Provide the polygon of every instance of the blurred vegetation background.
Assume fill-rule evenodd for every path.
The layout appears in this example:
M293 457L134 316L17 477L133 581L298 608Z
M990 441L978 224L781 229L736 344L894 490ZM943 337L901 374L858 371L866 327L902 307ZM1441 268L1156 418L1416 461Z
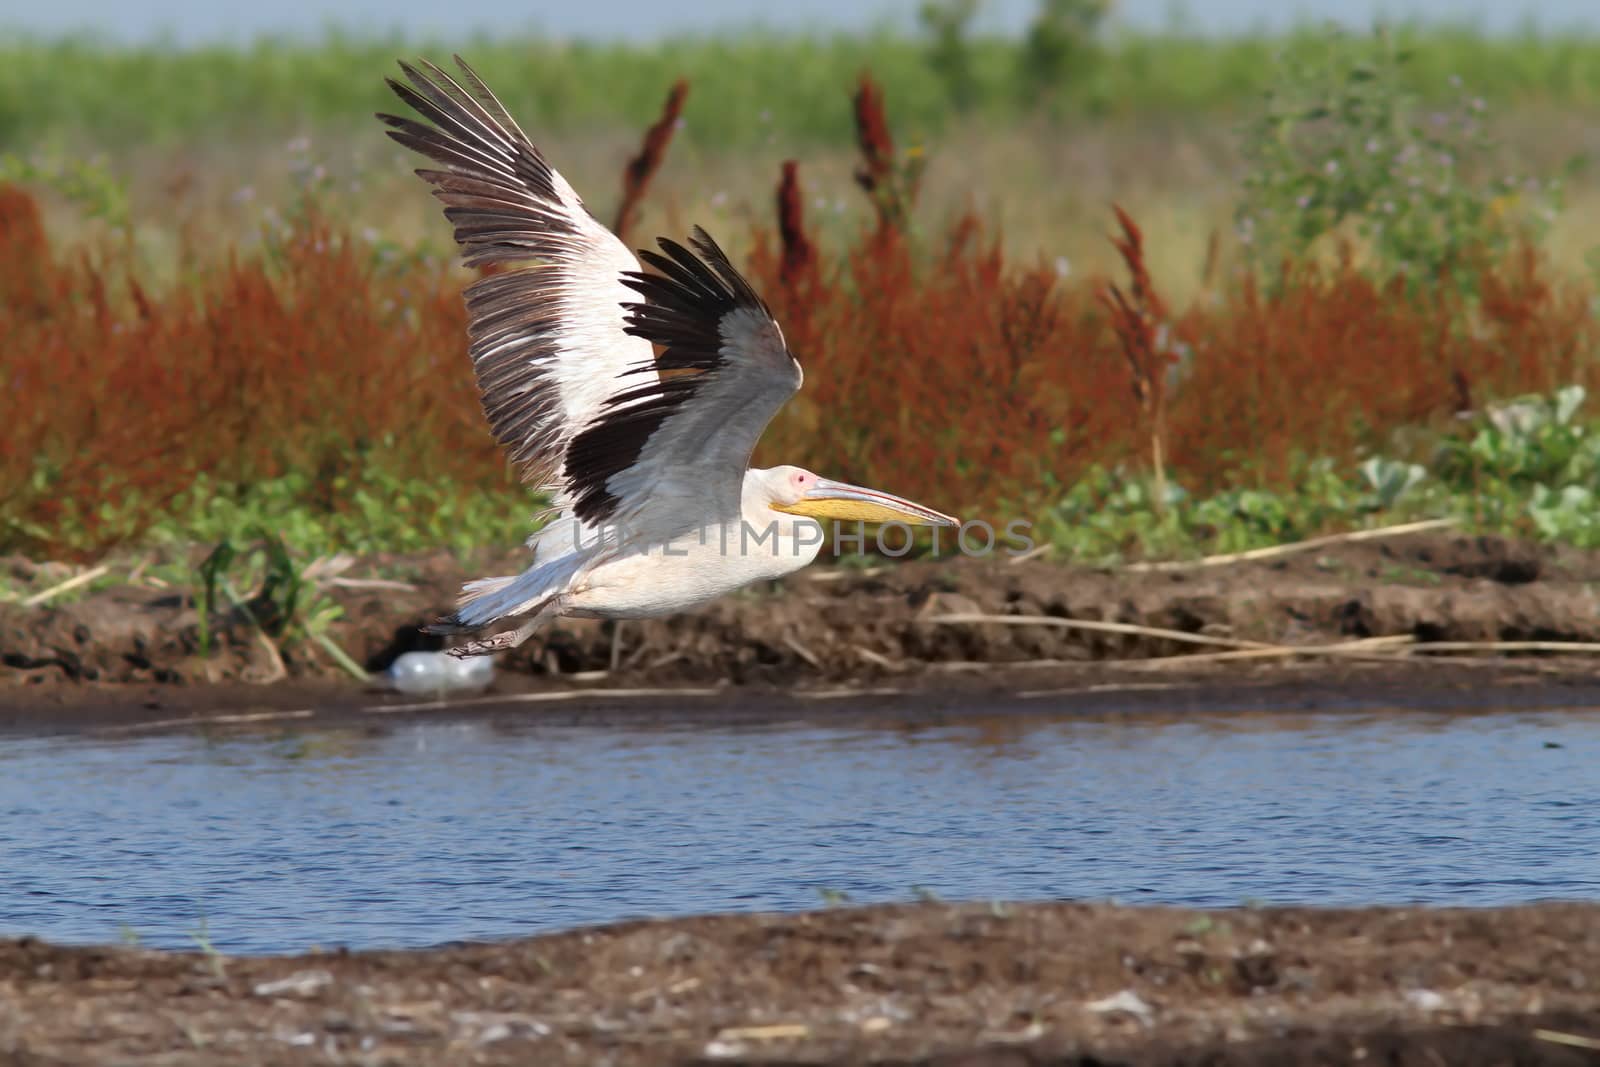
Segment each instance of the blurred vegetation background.
M704 224L759 277L803 343L810 395L773 427L781 457L883 484L953 510L1031 515L1067 559L1234 550L1354 526L1447 515L1484 529L1600 545L1587 494L1600 490L1600 452L1584 400L1597 384L1594 233L1600 232L1600 187L1589 160L1600 144L1600 37L1409 24L1358 34L1307 24L1284 34L1221 37L1115 28L1108 0L1042 0L1018 37L977 32L978 0L925 0L914 34L689 36L639 46L500 37L443 41L375 36L180 48L11 35L0 46L0 178L18 190L0 203L7 354L0 411L9 428L0 462L0 551L89 556L140 544L204 544L267 530L304 553L513 545L536 505L498 460L474 407L447 226L371 113L397 107L382 81L400 57L465 55L603 220L615 217L623 168L677 78L691 87L672 143L631 232L633 244ZM858 90L863 73L879 88L893 137L885 185L864 197ZM804 279L781 270L774 193L785 161L799 161L792 198L817 265ZM1113 203L1138 224L1137 255L1114 242ZM897 190L895 241L884 243L885 188ZM1119 313L1108 297L1133 274L1133 303ZM931 445L918 420L950 430Z

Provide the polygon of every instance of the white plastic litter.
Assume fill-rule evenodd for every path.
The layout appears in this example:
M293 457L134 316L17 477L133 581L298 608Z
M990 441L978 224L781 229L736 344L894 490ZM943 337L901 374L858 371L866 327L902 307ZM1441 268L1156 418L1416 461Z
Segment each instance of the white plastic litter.
M493 657L489 655L459 658L442 651L411 651L398 656L384 674L392 688L404 693L415 694L481 690L490 684L494 677Z

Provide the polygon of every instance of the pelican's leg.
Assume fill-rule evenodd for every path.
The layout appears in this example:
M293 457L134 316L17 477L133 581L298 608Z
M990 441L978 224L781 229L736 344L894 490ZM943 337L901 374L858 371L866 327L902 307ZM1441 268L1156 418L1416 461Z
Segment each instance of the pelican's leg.
M546 623L560 613L561 601L560 597L552 597L527 621L515 629L502 632L489 637L471 641L463 645L453 647L447 650L450 655L457 658L465 658L496 653L520 646Z
M624 624L622 619L616 619L613 623L611 642L609 672L614 674L618 671L621 655L621 645L620 636Z

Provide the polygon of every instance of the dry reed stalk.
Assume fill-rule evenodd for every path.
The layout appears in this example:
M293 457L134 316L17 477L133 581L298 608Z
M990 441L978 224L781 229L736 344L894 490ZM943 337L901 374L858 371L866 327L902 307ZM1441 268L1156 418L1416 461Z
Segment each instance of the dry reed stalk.
M1522 652L1538 652L1556 654L1587 655L1600 654L1600 643L1538 640L1507 640L1503 641L1434 641L1418 643L1411 651L1418 653L1432 654L1461 652L1491 654Z
M766 1041L777 1040L789 1040L803 1038L810 1034L809 1026L802 1023L778 1023L761 1025L748 1025L724 1028L717 1033L715 1040L719 1042L734 1042L744 1040Z
M46 589L32 595L22 601L23 607L34 607L45 603L64 593L88 584L109 573L110 569L108 565L102 564L80 573Z
M1353 543L1450 528L1458 525L1458 520L1451 518L1418 521L1373 529L1353 531L1313 538L1285 544L1188 560L1139 562L1126 565L1121 569L1132 572L1165 572L1276 558L1309 550L1338 544Z
M1081 668L1084 664L1084 660L1069 660L1049 658L1009 661L966 660L938 661L926 664L927 669L937 672L952 673L990 671L999 669L1010 670L1031 670L1057 668Z
M725 690L716 687L652 688L592 688L494 695L391 705L369 705L359 709L365 714L392 714L500 704L555 703L578 700L601 702L615 698L695 697L717 695ZM584 672L598 678L607 672ZM575 680L579 675L567 675L564 680Z
M1274 650L1281 647L1261 642L1213 637L1208 635L1133 624L1098 620L1073 619L1054 616L1024 615L999 615L968 613L958 613L917 620L923 624L938 625L974 625L991 624L1017 626L1032 625L1143 637L1238 650Z
M1587 1036L1565 1032L1546 1029L1534 1029L1531 1034L1538 1040L1588 1050L1600 1052L1600 1037Z
M805 700L857 699L871 697L906 695L914 691L908 688L891 686L861 687L846 686L837 688L821 689L796 689L789 694L795 698Z
M178 717L98 728L92 732L99 735L119 735L182 727L231 726L313 718L318 713L313 709L296 709L292 710L219 714L220 715Z
M262 629L257 627L254 632L258 643L268 657L269 671L262 677L245 677L244 680L253 684L266 685L274 684L288 677L288 671L277 643Z
M1413 635L1393 635L1317 645L1278 645L1254 649L1240 649L1209 653L1182 654L1173 656L1124 661L1126 666L1151 669L1178 668L1203 663L1223 663L1266 659L1319 658L1394 659L1407 653L1415 643Z
M678 123L689 87L687 80L679 78L669 91L659 118L646 132L639 151L627 164L623 173L623 192L612 231L625 243L637 218L639 206L655 173L659 170Z

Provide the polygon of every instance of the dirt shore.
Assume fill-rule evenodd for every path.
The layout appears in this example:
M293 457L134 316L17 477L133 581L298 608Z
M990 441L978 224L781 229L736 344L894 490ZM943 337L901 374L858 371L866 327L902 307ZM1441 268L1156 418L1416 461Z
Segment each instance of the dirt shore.
M871 570L814 567L773 586L745 591L685 615L619 625L569 619L499 660L501 692L592 684L621 687L915 688L939 692L972 674L1010 691L1276 676L1335 682L1343 678L1432 678L1432 684L1483 685L1486 677L1586 680L1594 661L1525 650L1487 657L1440 642L1600 642L1600 553L1436 533L1329 546L1272 560L1168 571L1104 570L1032 561L954 559L886 564ZM361 690L317 643L288 637L271 643L240 616L215 619L212 653L202 657L194 599L184 590L127 583L62 603L0 605L0 652L8 703L71 702L216 687L216 692L264 692L278 685L351 695ZM443 555L362 560L324 590L344 609L328 635L368 670L380 671L402 651L438 646L417 628L448 608L463 578L521 565L520 558L474 562L469 574L454 558ZM1320 647L1374 637L1407 643L1332 656ZM11 559L13 578L42 585L39 567ZM1112 623L1172 632L1109 632L1080 624ZM1046 617L1055 623L973 621L992 616ZM373 578L402 581L399 588L360 588Z
M331 953L257 958L55 946L31 940L0 942L0 1059L9 1064L550 1064L938 1064L944 1067L1147 1064L1587 1065L1600 1061L1600 905L1554 904L1495 910L1361 909L1242 909L1206 912L1089 904L927 904L778 915L727 915L590 928L514 942L402 952Z

